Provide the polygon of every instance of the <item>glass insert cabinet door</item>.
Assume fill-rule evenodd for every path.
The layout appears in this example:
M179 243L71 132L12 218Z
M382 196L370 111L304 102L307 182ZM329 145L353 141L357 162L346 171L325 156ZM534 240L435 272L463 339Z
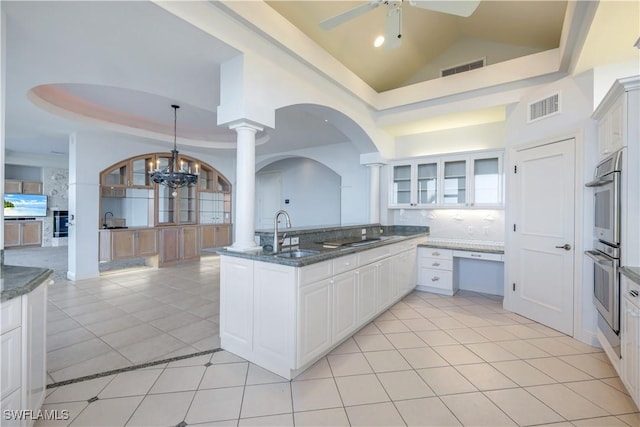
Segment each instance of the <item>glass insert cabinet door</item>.
M445 204L465 204L466 200L466 160L458 160L454 161L444 161L444 187L443 200Z
M435 204L438 202L437 197L437 172L438 170L437 163L429 163L425 164L417 164L417 186L418 184L417 195L418 197L417 204Z
M393 191L392 200L394 204L411 204L411 165L393 166Z
M501 179L499 160L498 158L488 158L484 159L475 159L473 167L474 173L473 179L474 201L475 204L498 204L502 203Z

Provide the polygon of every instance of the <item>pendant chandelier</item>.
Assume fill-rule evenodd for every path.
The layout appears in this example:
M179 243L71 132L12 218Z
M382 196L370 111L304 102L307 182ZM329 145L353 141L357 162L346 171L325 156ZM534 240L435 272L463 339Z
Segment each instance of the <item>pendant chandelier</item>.
M186 167L183 163L178 169L178 153L176 145L177 135L177 109L181 107L177 105L170 105L174 110L174 149L171 151L172 155L168 165L163 169L159 169L159 160L156 165L156 169L150 169L149 172L150 179L155 183L174 189L187 186L196 185L198 178L197 164L195 173L191 173L191 167Z

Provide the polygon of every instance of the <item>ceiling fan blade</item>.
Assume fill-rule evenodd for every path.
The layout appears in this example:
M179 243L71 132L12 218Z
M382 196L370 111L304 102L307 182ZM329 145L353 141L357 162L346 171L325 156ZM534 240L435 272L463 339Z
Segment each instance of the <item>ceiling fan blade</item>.
M327 19L319 23L319 25L322 29L327 30L334 28L340 25L345 22L364 14L378 7L382 4L382 0L376 0L370 2L366 4L361 5L335 16Z
M385 36L384 49L387 50L398 48L401 44L402 30L401 32L402 12L402 7L397 7L395 8L389 8L385 22Z
M433 0L409 0L410 5L421 8L444 13L465 17L469 16L475 11L481 0Z

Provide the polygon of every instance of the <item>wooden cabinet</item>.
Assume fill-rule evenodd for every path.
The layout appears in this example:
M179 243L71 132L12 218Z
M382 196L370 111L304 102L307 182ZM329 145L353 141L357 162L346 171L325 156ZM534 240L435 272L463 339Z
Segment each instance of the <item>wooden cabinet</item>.
M0 309L2 316L1 334L2 356L0 360L2 380L0 395L1 407L2 411L32 411L35 415L41 407L44 400L46 384L46 323L47 301L47 285L50 280L48 277L44 282L27 294L2 302ZM25 420L21 422L17 420L8 421L6 425L31 426L33 421Z
M488 207L501 207L503 203L503 182L502 151L484 151L455 155L420 158L409 162L396 162L391 165L390 195L389 208Z
M419 265L418 280L418 284L421 290L448 295L454 295L457 290L454 288L453 275L453 255L452 251L447 249L425 248L418 248L418 261Z
M640 403L640 286L628 279L625 275L621 275L621 289L622 293L621 306L621 378L631 396L638 406Z
M42 244L42 221L12 221L4 220L4 245L6 248L20 246L33 246Z
M220 248L231 244L231 224L216 225L208 224L200 226L201 235L200 249Z
M143 257L147 257L157 255L158 251L158 232L154 227L147 229L131 229L99 230L99 241L100 249L99 257L100 261L115 261Z
M24 194L42 194L43 188L43 183L35 181L26 181L6 179L5 182L5 193Z
M198 226L178 226L174 227L163 227L158 229L160 234L160 265L168 264L183 261L194 261L199 259L200 249L200 235Z

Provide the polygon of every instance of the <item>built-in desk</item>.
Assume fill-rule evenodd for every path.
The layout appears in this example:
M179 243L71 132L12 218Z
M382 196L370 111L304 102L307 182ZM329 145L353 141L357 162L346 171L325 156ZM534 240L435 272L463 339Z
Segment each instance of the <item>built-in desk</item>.
M426 242L418 245L418 285L416 289L446 295L453 295L461 289L496 295L504 295L504 245L500 242L468 241L436 239L430 239Z

